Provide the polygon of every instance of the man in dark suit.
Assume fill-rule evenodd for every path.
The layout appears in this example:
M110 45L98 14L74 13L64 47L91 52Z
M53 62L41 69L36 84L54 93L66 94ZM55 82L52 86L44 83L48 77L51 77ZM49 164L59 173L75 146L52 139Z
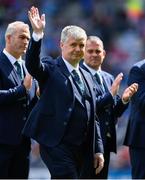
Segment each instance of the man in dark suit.
M132 179L145 179L145 137L144 139L145 131L145 83L145 59L141 61L134 64L130 71L128 79L128 85L135 82L138 83L139 87L137 92L131 100L130 107L130 112L128 124L124 143L125 145L129 146L129 152L131 164L131 167Z
M102 143L99 132L99 125L95 113L96 109L95 104L95 89L91 82L91 78L89 74L79 67L79 61L83 56L87 37L85 31L81 28L77 26L67 26L62 30L60 43L61 53L61 57L49 61L47 57L41 61L39 56L40 54L41 42L45 25L45 16L43 15L40 17L38 9L33 6L28 13L30 21L34 31L32 37L26 56L26 66L31 75L32 75L39 81L41 95L40 99L30 115L23 132L26 135L36 140L40 145L40 153L42 158L49 170L52 178L56 179L60 178L63 179L67 179L90 178L92 173L98 173L102 169L104 160L102 155L103 149Z
M102 40L99 37L95 36L90 36L87 40L84 57L84 61L81 62L81 67L91 74L92 78L94 81L93 82L96 86L96 97L97 111L98 117L100 121L100 126L101 132L104 148L104 160L105 160L103 169L102 170L99 174L95 176L97 180L98 179L107 179L108 174L108 170L110 158L110 152L116 152L116 136L115 125L117 121L117 119L124 111L127 108L129 100L136 91L137 89L137 85L135 84L132 85L125 90L122 96L122 98L117 95L121 80L122 80L123 74L121 73L117 76L115 80L114 81L114 77L110 74L106 72L101 69L101 66L104 60L106 53L104 49Z
M19 21L17 21L8 25L5 35L6 45L4 49L0 55L0 179L16 179L14 178L24 179L28 178L29 164L30 139L21 135L22 129L27 119L29 113L35 103L37 99L35 94L36 90L35 82L31 80L33 79L28 74L23 61L22 56L26 51L30 37L29 25Z

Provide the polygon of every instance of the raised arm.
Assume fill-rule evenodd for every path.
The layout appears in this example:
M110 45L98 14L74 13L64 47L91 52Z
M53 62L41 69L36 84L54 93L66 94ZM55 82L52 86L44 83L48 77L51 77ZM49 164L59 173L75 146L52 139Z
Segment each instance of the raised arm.
M47 68L46 67L41 61L40 58L41 44L41 40L43 37L43 33L45 26L45 15L43 14L40 16L38 8L37 8L33 6L28 12L28 16L33 30L32 38L29 44L29 46L26 55L26 65L28 72L40 82L45 80L47 76L48 79L48 75L46 75Z

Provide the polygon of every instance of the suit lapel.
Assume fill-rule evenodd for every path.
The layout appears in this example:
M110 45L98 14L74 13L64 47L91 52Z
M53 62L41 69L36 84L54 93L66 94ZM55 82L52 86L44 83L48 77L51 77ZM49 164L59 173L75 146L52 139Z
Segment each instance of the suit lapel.
M72 91L74 95L80 103L84 106L84 104L82 102L82 97L79 92L75 85L74 84L72 77L65 64L61 57L58 57L56 62L60 68L60 70L65 77L66 77L68 81L71 85ZM65 83L67 83L66 81Z
M84 69L80 68L80 71L83 76L86 83L87 84L91 94L91 96L93 100L94 108L96 104L96 93L95 95L96 88L93 81L92 82L92 78L91 75L87 73Z
M3 66L3 67L5 71L6 74L7 72L7 77L11 77L10 78L14 83L15 84L20 85L21 83L21 81L14 67L11 63L7 57L7 56L4 55L6 54L2 53L2 58L1 59Z
M25 78L26 74L28 74L28 72L25 66L25 61L23 61L22 65L24 76Z
M107 78L105 74L101 71L101 75L103 80L103 84L106 92L110 91L109 90L109 88L108 90L109 86L107 82L107 79L105 78Z
M74 84L72 77L70 75L69 79L71 83L73 90L73 92L75 96L82 105L83 107L84 105L82 102L82 97L79 92L77 88Z
M63 73L61 74L64 74L67 78L71 75L66 66L64 62L61 57L59 57L56 59L56 63L58 67L59 67L61 72Z
M96 83L96 92L97 90L99 94L102 94L103 93L102 89L98 83L94 78L92 74L86 66L84 66L84 65L81 61L81 67L89 73L92 78L92 79L94 82L95 85Z

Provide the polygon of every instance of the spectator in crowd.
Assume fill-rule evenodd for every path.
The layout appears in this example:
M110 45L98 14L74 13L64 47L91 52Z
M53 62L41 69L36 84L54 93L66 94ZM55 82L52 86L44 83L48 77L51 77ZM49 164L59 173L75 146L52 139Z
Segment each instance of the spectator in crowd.
M103 153L103 147L99 131L99 124L95 115L95 98L95 92L91 82L91 78L89 74L79 67L79 60L83 57L84 53L87 36L85 31L81 28L77 26L67 26L62 30L60 43L61 53L61 57L52 60L45 58L41 61L40 58L41 39L42 39L45 26L45 18L44 14L40 17L38 9L33 6L28 13L31 24L34 32L26 55L26 65L30 74L36 78L39 82L41 95L40 94L40 99L30 115L25 127L23 133L37 141L40 145L40 153L42 158L49 170L52 178L57 179L57 178L66 179L90 178L92 173L99 173L103 166L104 161L102 153Z
M29 166L30 139L20 134L30 111L37 100L36 93L36 83L32 79L32 78L28 73L25 66L23 59L22 61L22 56L26 51L30 37L29 26L23 22L19 21L14 22L9 24L6 30L5 37L6 44L4 49L0 55L0 179L24 179L28 178Z
M121 73L117 76L115 80L113 76L100 68L104 60L106 53L104 49L103 43L101 39L99 37L95 36L89 36L87 40L84 57L84 61L80 63L82 67L83 68L88 72L91 74L93 80L96 87L97 111L98 117L100 121L100 126L101 132L104 148L104 166L101 172L94 177L97 179L107 179L108 175L108 170L110 158L110 152L116 152L116 133L115 126L117 122L117 118L122 115L123 111L124 112L128 105L128 103L130 99L134 94L137 90L137 84L134 83L124 90L123 94L121 98L118 94L118 92L122 78L123 78L123 74Z
M145 122L144 124L145 118L145 75L144 77L145 71L145 59L141 61L134 64L130 71L128 79L128 86L132 83L138 83L139 87L137 92L131 100L130 112L128 125L124 144L128 146L129 146L129 152L131 164L131 167L132 179L145 179L145 141L144 137L145 133Z

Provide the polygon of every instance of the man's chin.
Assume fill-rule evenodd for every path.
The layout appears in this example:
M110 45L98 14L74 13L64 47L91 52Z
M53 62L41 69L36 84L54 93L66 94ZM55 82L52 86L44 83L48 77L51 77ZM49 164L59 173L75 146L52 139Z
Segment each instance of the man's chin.
M74 61L78 62L83 58L79 57L76 57L74 60Z
M79 60L83 58L82 56L74 56L74 59L78 59Z
M23 53L21 54L25 54L26 52L26 50L25 50L21 52Z

